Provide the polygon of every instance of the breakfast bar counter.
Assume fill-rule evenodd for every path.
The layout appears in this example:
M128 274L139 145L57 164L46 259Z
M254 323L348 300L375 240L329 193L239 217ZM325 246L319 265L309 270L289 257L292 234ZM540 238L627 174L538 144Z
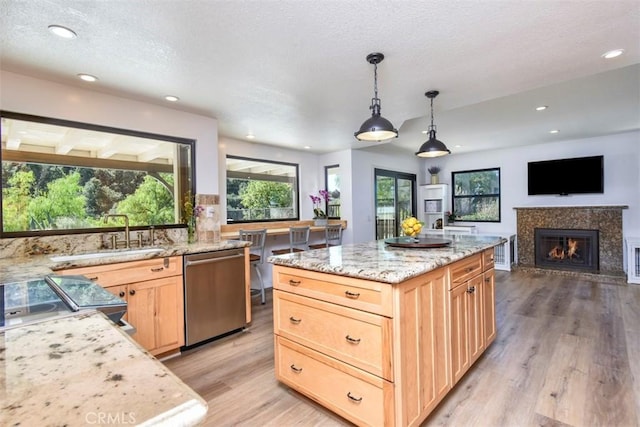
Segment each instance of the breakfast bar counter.
M273 310L275 345L275 373L278 380L357 425L419 426L496 338L494 248L506 240L497 236L453 235L447 247L393 247L382 241L340 246L270 257L273 268ZM409 245L420 243L429 244L429 240L407 241Z

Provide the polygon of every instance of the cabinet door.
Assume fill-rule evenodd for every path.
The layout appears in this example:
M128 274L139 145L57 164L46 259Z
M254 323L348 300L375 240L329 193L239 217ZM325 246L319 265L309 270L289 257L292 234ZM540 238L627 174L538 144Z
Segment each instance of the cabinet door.
M450 312L451 316L450 321L451 356L452 366L452 378L453 384L457 383L470 366L468 343L468 308L467 287L464 285L453 288L450 292Z
M156 312L155 313L155 346L151 354L158 354L183 346L185 342L184 337L184 299L182 276L172 277L154 280Z
M469 356L471 364L481 355L485 347L485 343L483 325L483 314L482 306L484 302L483 295L483 275L480 275L468 281L466 288L467 292L466 297L468 300L468 330Z
M155 281L148 281L128 285L128 321L132 326L136 328L136 333L132 335L132 338L147 350L151 352L156 347L155 332L156 334L155 321Z
M484 331L485 349L491 342L495 341L497 328L496 327L495 298L495 269L491 269L483 273L484 280L483 283L483 296L482 294L483 302L482 306L483 312L483 325Z

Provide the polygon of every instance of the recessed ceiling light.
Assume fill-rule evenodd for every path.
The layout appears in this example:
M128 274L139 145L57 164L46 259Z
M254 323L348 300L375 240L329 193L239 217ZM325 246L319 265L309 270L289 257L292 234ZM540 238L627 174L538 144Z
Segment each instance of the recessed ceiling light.
M554 130L550 130L549 133L551 134L555 134L559 133L559 130L555 129Z
M545 105L541 105L543 106L539 106L534 109L537 111L542 111L547 109L549 107Z
M616 49L607 52L602 55L603 58L608 59L616 58L624 53L624 49Z
M427 134L430 132L427 130L422 130L421 133L423 134Z
M246 137L248 139L253 139L256 137L252 134L247 134Z
M460 148L463 146L458 144L453 147L455 148Z
M48 28L50 32L62 38L69 39L73 39L77 37L77 34L72 30L66 27L58 25L49 25Z
M177 102L179 99L179 97L170 95L166 95L168 96L165 96L165 100L172 102Z
M94 82L98 80L98 78L92 75L86 74L78 74L77 76L81 79L88 82Z
M305 146L304 145L304 149L308 149L306 150L311 149L311 146L307 146L309 145Z

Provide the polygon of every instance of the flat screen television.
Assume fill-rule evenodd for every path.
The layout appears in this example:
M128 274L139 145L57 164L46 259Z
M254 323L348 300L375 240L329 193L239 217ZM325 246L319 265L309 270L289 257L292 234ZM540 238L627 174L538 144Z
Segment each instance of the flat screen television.
M531 162L528 163L528 195L564 195L575 194L604 193L604 156L598 156L561 159Z

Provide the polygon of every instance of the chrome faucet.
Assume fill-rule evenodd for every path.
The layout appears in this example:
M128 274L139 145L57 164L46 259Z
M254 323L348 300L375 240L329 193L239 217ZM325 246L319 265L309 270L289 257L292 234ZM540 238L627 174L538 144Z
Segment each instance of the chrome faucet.
M106 214L104 217L104 221L105 225L107 223L109 218L114 218L119 217L124 218L125 222L125 246L128 250L131 246L130 247L129 225L129 219L127 215L125 214Z

